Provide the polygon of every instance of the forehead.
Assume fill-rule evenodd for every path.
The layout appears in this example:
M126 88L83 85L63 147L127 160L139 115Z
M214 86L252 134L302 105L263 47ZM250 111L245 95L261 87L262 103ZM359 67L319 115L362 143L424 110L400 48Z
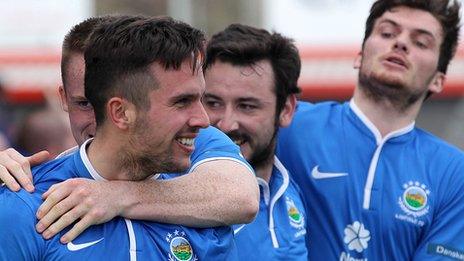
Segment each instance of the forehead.
M252 96L262 97L269 96L275 96L274 89L274 76L271 64L268 60L262 60L251 66L236 66L226 62L217 61L205 72L206 86L206 92L221 96L225 96L225 95L237 97Z
M178 95L183 93L188 94L192 94L203 93L205 88L204 76L202 71L201 66L196 67L196 71L193 71L190 61L187 60L183 62L178 70L170 69L166 70L161 64L157 63L153 63L150 67L150 71L154 77L158 88L154 89L160 92L165 92L171 95L171 96Z
M412 8L404 6L398 6L400 7L395 7L387 11L381 16L377 19L375 25L377 26L383 23L392 23L404 29L412 31L423 32L427 32L431 34L436 40L441 40L443 32L439 21L430 13L426 11L419 9Z
M79 95L83 96L84 92L84 87L85 67L85 63L83 54L74 53L69 56L69 59L65 69L66 71L64 82L63 82L67 95L72 96Z

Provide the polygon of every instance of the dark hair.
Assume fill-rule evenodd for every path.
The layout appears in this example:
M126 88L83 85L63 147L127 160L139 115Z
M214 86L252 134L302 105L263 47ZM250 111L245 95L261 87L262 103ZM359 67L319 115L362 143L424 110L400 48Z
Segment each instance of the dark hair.
M387 11L395 7L402 6L418 9L428 12L436 18L439 22L443 31L443 41L440 47L440 52L437 70L446 74L448 66L456 51L458 41L460 26L460 14L459 16L460 4L455 0L393 0L378 0L372 5L369 16L366 22L365 34L363 42L363 45L372 32L376 20Z
M66 91L67 68L71 56L77 54L84 54L89 36L97 26L105 22L109 22L116 17L110 16L103 16L101 17L92 17L87 19L76 25L65 35L62 46L61 67L61 74L63 86Z
M94 108L97 126L105 120L105 104L111 96L121 96L133 103L138 108L149 108L148 91L157 87L156 81L149 72L151 65L156 62L163 66L166 70L171 69L178 70L185 60L191 60L192 73L202 67L197 65L198 61L202 64L204 53L205 35L200 31L193 28L187 24L168 17L157 17L153 18L141 16L126 16L98 26L90 36L88 46L85 51L85 95Z
M206 59L204 66L205 71L217 60L230 63L233 65L246 66L253 65L262 60L269 60L273 70L275 80L275 90L277 102L276 112L278 116L285 105L286 98L291 94L300 93L297 83L301 69L301 63L298 51L292 40L274 32L272 34L265 30L239 24L232 24L222 31L212 36L207 46Z

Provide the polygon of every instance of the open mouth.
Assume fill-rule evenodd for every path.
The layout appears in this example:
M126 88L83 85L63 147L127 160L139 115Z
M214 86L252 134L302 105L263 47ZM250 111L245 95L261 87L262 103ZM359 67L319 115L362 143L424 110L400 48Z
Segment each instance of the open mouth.
M192 147L194 144L195 139L193 138L177 138L176 140L181 144L188 147Z
M389 56L391 57L386 58L386 61L407 69L408 67L405 61L402 59L398 57L394 56Z

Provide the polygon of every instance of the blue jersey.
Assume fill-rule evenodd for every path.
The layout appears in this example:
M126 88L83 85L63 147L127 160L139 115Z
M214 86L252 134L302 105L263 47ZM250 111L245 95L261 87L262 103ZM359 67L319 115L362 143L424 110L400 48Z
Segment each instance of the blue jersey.
M453 257L464 261L464 157L462 152L426 132L411 125L382 137L375 127L353 102L341 104L331 102L314 105L306 103L299 103L296 114L290 127L281 130L279 136L277 154L299 185L304 195L308 213L308 246L310 260L441 260L445 257Z
M244 225L235 225L234 230L235 238L240 260L308 260L308 255L305 242L306 228L306 214L299 188L297 186L289 176L288 172L276 157L271 178L269 183L258 177L258 182L260 186L260 206L258 214L256 218L252 223Z
M237 255L231 227L223 227L200 229L196 229L183 226L132 220L117 217L103 224L90 227L74 240L67 244L60 244L59 239L67 230L63 231L56 236L49 240L45 240L35 230L36 219L35 214L42 201L41 196L51 185L72 178L103 179L92 167L85 151L86 142L79 151L42 165L33 170L36 191L31 194L22 190L18 193L11 192L5 188L0 188L0 247L0 260L154 260L237 260ZM205 153L197 153L192 165L207 159L201 155L207 153L209 158L225 158L242 162L248 166L244 159L240 156L238 147L234 144L223 134L213 128L207 128L197 138L196 149Z

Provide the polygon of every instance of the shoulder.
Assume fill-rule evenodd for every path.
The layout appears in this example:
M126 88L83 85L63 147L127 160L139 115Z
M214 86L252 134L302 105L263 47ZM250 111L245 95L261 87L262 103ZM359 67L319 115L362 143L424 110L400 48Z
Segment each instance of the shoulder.
M35 231L36 217L35 213L41 201L40 195L36 193L31 194L23 190L16 192L12 192L5 188L0 188L0 225L1 229L0 238L0 260L29 260L36 259L37 255L42 252L42 247L45 243L41 236Z
M46 189L55 183L58 183L71 178L75 177L73 169L74 169L74 160L73 155L75 154L70 154L39 165L33 168L32 169L34 184L38 189L39 187L39 192L45 192Z
M297 108L295 113L295 117L316 117L314 116L321 117L327 115L328 115L334 112L341 111L343 108L343 104L339 103L340 102L331 101L316 103L312 103L301 101L300 100L297 104Z
M422 153L425 159L433 158L434 160L428 163L432 165L437 165L443 167L447 165L451 167L452 166L458 167L462 169L464 166L464 155L463 151L456 147L437 137L430 133L419 128L415 128L415 132L414 147L421 153Z
M232 141L229 137L215 127L210 126L210 127L201 130L198 136L195 141L195 149L191 157L192 164L191 171L200 164L211 161L224 160L230 160L238 162L244 164L250 169L249 165L243 157L240 152L240 148L235 144Z
M233 147L234 143L229 139L227 135L222 132L218 129L212 126L199 130L199 134L195 140L195 148L198 149L207 148L214 149L218 149L226 147Z
M1 187L0 190L0 206L1 204L0 213L0 222L3 223L9 219L16 222L25 220L35 222L35 211L41 203L41 195L37 193L29 193L22 189L18 192L13 192L5 187Z
M291 124L287 127L280 129L279 137L289 135L294 135L299 133L308 135L311 133L318 133L325 130L329 122L337 121L340 116L341 116L345 106L337 102L323 102L315 104L301 101L298 102L296 111Z

